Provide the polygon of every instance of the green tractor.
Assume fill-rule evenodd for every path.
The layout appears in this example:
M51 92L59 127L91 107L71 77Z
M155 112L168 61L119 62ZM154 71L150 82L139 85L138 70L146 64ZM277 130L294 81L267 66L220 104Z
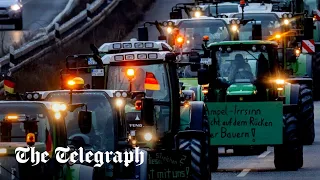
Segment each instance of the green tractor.
M1 156L0 160L3 168L8 171L2 171L0 178L3 179L39 179L62 180L80 180L84 178L88 179L92 179L93 175L93 168L83 165L78 164L73 166L68 163L63 164L59 163L56 159L55 149L58 147L67 147L66 129L65 124L60 122L65 120L64 114L64 110L70 107L63 103L34 101L33 102L21 100L21 96L26 99L27 96L35 99L39 97L39 94L26 94L22 96L18 95L14 97L8 97L12 101L4 101L0 102L0 113L1 123L0 121L1 132L0 139L1 137L0 150ZM29 160L25 164L17 162L15 149L19 147L24 148L30 147L41 153L47 152L46 157L47 162L45 163L41 162L34 166L35 163ZM85 111L81 111L81 115L78 120L80 124L90 119L90 112ZM22 156L21 158L25 160Z
M298 119L302 112L299 107L302 96L299 84L286 83L286 75L279 63L278 56L278 43L271 41L265 41L253 40L251 41L228 41L217 43L213 43L206 46L207 53L211 58L211 64L199 68L198 73L198 81L199 85L207 85L206 104L208 109L211 137L211 145L216 146L232 146L234 150L243 152L255 149L265 148L267 146L274 146L274 162L276 169L283 170L297 170L303 166L303 147L301 139L301 123ZM196 64L193 66L200 66Z
M291 11L290 7L282 7L282 12L273 12L265 10L260 13L249 11L232 15L229 17L237 18L241 21L242 18L252 19L254 21L260 21L263 27L269 27L263 29L260 35L260 38L254 38L257 40L268 40L277 42L279 44L278 51L279 63L286 75L286 82L293 84L299 84L299 91L302 97L299 101L299 108L301 109L301 113L298 118L302 123L302 139L304 145L311 145L314 141L315 137L314 122L314 111L313 98L317 91L316 90L317 82L315 74L317 72L316 67L313 63L314 59L314 41L313 30L314 24L313 19L307 12ZM250 36L251 27L247 25L240 28L240 41ZM247 28L249 32L245 32ZM271 32L274 34L269 34Z

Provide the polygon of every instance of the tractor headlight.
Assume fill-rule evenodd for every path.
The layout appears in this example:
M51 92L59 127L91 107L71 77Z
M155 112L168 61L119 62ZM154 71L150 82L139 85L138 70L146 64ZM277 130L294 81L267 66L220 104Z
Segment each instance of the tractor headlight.
M121 107L123 104L124 103L122 99L118 98L117 100L116 98L116 105L117 107Z
M55 119L57 119L57 120L61 118L61 113L59 112L55 112L54 117L55 115Z
M61 104L57 103L52 105L52 109L54 112L58 112L67 110L67 108L66 104Z
M231 28L233 32L236 32L238 30L238 26L236 25L232 25L232 28Z
M11 6L10 9L14 11L17 11L21 9L21 6L19 4L15 4Z
M145 133L144 135L144 139L147 141L151 141L153 136L152 135L151 133Z
M201 16L201 11L195 11L194 15L197 19L198 18Z
M167 33L169 33L169 35L172 31L173 30L172 27L167 27Z
M283 23L284 21L284 25L289 25L289 20L288 19L284 19Z
M284 79L277 79L275 80L276 84L281 85L285 83Z
M7 149L5 148L0 148L0 154L6 154L7 153Z

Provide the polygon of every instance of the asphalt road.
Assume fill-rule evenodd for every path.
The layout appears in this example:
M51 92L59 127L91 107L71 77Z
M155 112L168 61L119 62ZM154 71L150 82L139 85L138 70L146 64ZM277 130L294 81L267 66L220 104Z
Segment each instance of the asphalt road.
M240 179L251 180L313 180L320 180L320 109L320 102L315 102L315 119L316 139L313 145L309 146L304 146L304 164L303 168L296 171L290 171L286 172L282 171L276 171L273 162L274 158L273 147L269 147L267 151L258 156L228 156L220 157L219 161L220 160L218 172L212 173L212 179L225 180L236 180ZM221 149L219 150L222 152L225 150Z
M4 50L8 47L13 44L22 44L26 41L28 41L28 37L31 32L46 26L51 23L51 22L65 7L69 0L22 0L23 4L23 31L14 31L14 25L0 25L0 56L2 55Z

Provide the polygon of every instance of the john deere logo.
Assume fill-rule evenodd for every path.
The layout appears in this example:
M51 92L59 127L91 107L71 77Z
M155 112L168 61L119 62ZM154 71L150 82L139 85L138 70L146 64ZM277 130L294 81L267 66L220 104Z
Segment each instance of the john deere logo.
M239 100L242 101L243 101L243 97L240 97Z

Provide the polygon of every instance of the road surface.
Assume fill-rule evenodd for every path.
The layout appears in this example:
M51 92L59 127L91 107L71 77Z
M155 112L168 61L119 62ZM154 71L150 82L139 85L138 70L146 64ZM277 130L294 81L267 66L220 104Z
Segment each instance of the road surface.
M315 122L316 138L314 144L310 146L304 146L304 164L303 168L297 171L293 171L283 172L275 170L273 162L274 158L273 147L269 147L267 151L257 156L228 156L220 157L219 170L212 174L212 179L225 180L237 180L241 179L248 180L316 180L320 179L320 102L315 102Z
M0 25L0 58L6 50L10 45L19 44L23 44L26 40L27 42L31 32L46 26L51 23L51 22L65 7L69 0L22 0L23 6L23 31L14 31L14 25Z

